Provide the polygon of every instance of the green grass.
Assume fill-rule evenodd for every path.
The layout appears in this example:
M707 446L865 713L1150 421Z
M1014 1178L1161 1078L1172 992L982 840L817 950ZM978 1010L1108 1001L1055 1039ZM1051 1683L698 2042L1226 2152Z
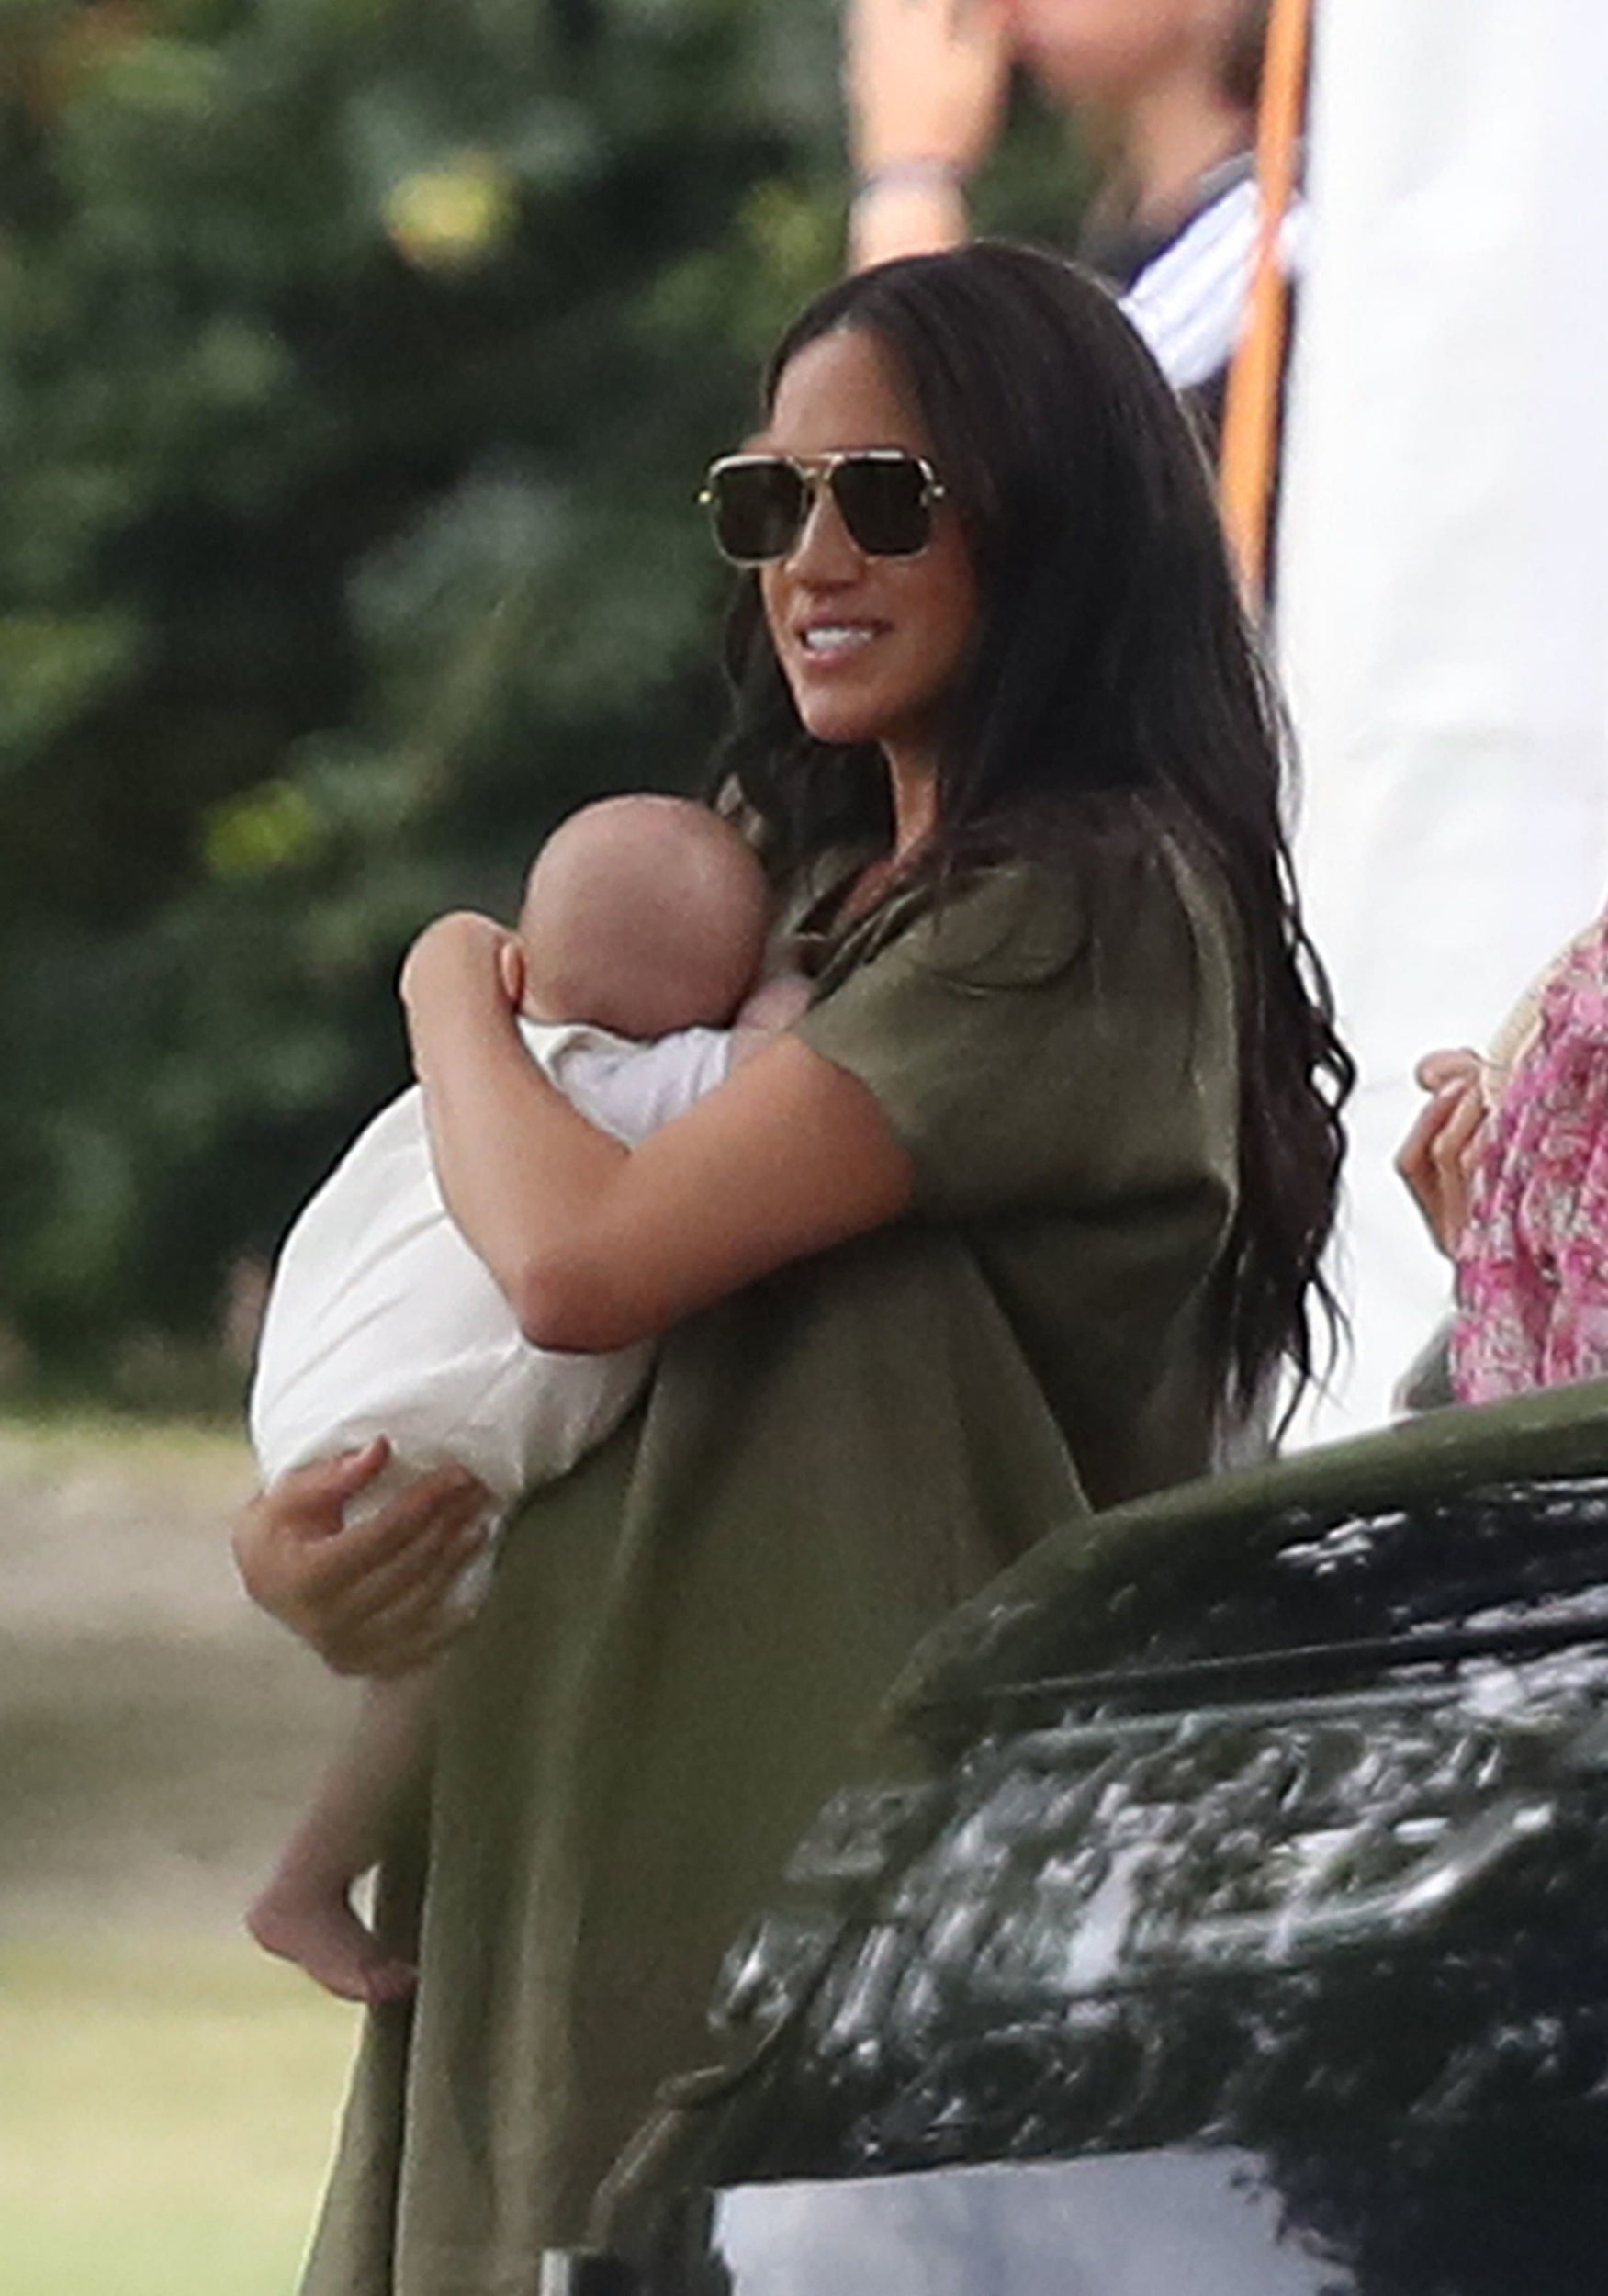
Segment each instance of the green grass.
M13 1398L0 1403L0 1447L20 1461L45 1466L98 1454L155 1464L225 1458L244 1452L244 1412L179 1416L148 1413L107 1403L93 1405L75 1401L27 1404Z
M96 1939L0 1943L0 2287L7 2296L290 2296L311 2221L355 2032L354 2015L242 1945L209 1941L122 1941Z

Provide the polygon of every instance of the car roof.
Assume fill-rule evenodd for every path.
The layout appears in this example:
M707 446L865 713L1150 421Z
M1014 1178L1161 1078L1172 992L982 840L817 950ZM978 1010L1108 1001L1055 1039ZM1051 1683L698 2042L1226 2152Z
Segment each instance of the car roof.
M1000 1688L1044 1674L1101 1669L1140 1654L1160 1605L1175 1609L1194 1593L1254 1570L1303 1535L1393 1522L1404 1512L1422 1513L1472 1493L1557 1482L1608 1479L1608 1379L1485 1406L1436 1411L1365 1436L1253 1468L1200 1479L1126 1505L1067 1522L948 1617L922 1642L892 1689L883 1719L892 1729L929 1737L931 1717L951 1708L986 1703ZM1431 1575L1452 1557L1425 1548L1419 1568Z

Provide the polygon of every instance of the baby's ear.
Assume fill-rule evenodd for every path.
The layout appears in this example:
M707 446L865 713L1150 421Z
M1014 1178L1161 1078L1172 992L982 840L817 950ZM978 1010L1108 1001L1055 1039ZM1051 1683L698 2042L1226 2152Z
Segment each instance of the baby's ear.
M517 938L510 933L502 941L499 952L499 971L503 992L511 1006L517 1007L523 1003L525 986L524 950Z

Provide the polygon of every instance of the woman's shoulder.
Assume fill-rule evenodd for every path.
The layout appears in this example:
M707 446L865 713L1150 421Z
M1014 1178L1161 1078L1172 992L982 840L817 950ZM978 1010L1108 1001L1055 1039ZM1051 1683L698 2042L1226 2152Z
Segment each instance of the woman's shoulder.
M826 962L816 969L823 979L838 980L878 960L935 970L981 989L1045 985L1086 966L1096 974L1197 960L1203 948L1231 939L1227 906L1216 872L1181 838L1164 830L1137 834L1126 827L1049 837L1034 848L1018 847L958 860L952 867L894 890L869 914L835 934L826 934Z

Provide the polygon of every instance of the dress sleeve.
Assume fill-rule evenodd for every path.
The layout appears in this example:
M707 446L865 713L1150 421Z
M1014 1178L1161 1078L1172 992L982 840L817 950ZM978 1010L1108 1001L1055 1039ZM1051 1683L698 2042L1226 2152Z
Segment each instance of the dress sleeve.
M1213 1182L1232 1192L1237 1157L1238 1092L1233 969L1229 937L1215 906L1179 863L1158 853L1129 872L1091 914L1063 872L1023 863L990 871L884 931L860 962L848 965L797 1027L805 1042L868 1086L915 1165L917 1210L959 1219L1051 1203L1092 1213L1119 1199Z

